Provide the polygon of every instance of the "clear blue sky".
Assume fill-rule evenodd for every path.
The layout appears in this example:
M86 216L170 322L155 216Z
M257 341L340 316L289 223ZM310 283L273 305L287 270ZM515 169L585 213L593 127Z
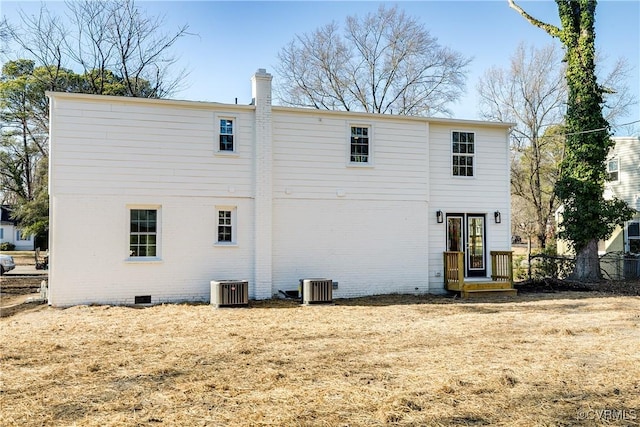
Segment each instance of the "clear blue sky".
M265 68L273 73L279 50L297 34L309 32L332 21L343 23L346 16L356 14L361 15L375 11L380 3L359 1L258 2L232 1L139 1L138 5L154 15L164 15L167 31L174 30L184 23L194 35L182 39L177 45L176 50L181 59L179 65L189 70L188 87L176 94L174 98L231 103L237 98L239 103L248 104L251 98L250 77L259 68ZM538 47L559 42L526 21L503 0L488 1L421 1L385 2L389 5L396 4L410 15L417 17L440 43L473 58L468 77L466 96L451 108L456 118L478 119L476 85L480 76L491 66L506 67L517 45L522 41ZM629 83L634 94L640 94L640 2L636 0L619 1L601 0L598 4L596 19L596 40L599 51L607 56L610 62L625 56L633 67L634 78ZM530 14L546 22L559 25L555 1L519 1ZM14 2L1 0L1 14L14 21L19 7L31 14L37 12L41 2L29 1ZM640 119L640 108L636 106L622 122L630 122ZM60 2L46 2L52 11L60 11Z

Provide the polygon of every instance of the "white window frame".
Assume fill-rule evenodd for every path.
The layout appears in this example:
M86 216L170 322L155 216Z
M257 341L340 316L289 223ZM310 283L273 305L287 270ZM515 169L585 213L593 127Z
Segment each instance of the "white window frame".
M373 167L374 163L374 129L372 123L355 122L347 124L347 151L346 155L347 159L347 165L350 167ZM367 158L367 162L352 161L351 155L352 141L352 128L366 128L368 141L367 142L368 149Z
M227 114L221 113L219 114L215 114L214 118L215 126L215 136L216 134L215 143L215 153L219 155L228 156L238 156L238 123L237 116L232 114ZM228 135L221 132L221 120L228 120L232 121L233 150L220 150L220 140L221 136Z
M464 130L452 130L450 136L450 175L455 178L468 179L472 179L476 178L477 172L477 164L476 160L477 148L477 140L476 135L478 134L474 131ZM459 153L454 152L454 134L456 133L473 134L473 153ZM472 175L462 175L454 173L454 157L462 158L461 157L472 160ZM462 167L470 167L466 165Z
M237 206L216 206L215 211L215 246L231 246L233 247L238 245L237 238ZM231 241L220 241L220 226L231 226ZM230 224L223 224L219 221L222 219L220 215L222 212L226 212L230 213Z
M129 262L141 262L160 261L162 252L162 210L160 205L128 205L126 208L127 250L127 255L126 260ZM131 253L131 238L132 234L131 227L131 215L133 210L152 210L156 211L156 223L155 238L156 254L152 256L136 256Z
M607 160L606 168L607 176L606 178L607 182L619 182L620 172L620 163L619 158L615 157ZM610 174L615 172L616 174L616 178L614 179L610 179ZM614 163L615 163L615 170L610 170L610 166Z
M624 231L625 233L625 241L626 239L625 248L625 252L631 252L631 241L634 240L639 240L640 242L640 233L639 234L638 236L631 236L629 233L629 228L631 224L637 224L640 232L640 230L640 220L632 220L630 221L626 222Z

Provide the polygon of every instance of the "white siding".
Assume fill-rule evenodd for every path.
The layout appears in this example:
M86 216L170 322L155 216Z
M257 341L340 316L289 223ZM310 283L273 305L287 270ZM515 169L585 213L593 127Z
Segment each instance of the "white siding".
M505 128L450 124L448 125L431 124L429 145L430 149L430 190L429 233L431 237L429 252L431 290L443 289L443 252L446 248L446 221L440 224L436 223L436 210L442 210L444 214L457 213L485 214L486 219L486 257L493 250L510 250L510 206L509 157L508 139ZM451 135L452 131L475 132L475 140L474 177L453 177L452 172L452 150ZM496 224L494 218L494 211L501 211L501 224Z
M304 115L285 112L276 113L274 108L274 194L277 198L286 191L298 198L325 199L334 199L339 189L351 200L402 200L425 201L428 195L427 132L426 121L401 120L385 117L363 119L304 111ZM373 148L373 166L353 166L348 164L351 124L370 125L372 129L371 143Z
M640 211L640 139L636 137L618 137L613 139L616 142L614 147L609 154L609 158L616 158L619 162L619 180L616 182L610 182L606 185L612 190L614 195L626 201L633 208Z
M87 101L62 99L55 99L53 105L55 129L55 140L52 144L55 151L52 166L53 180L56 194L152 195L179 194L185 196L206 197L227 195L230 191L239 196L249 197L252 192L252 169L253 111L236 112L239 149L238 156L216 155L218 124L213 121L215 112L209 108L168 108L159 102L135 104L114 99Z
M487 251L509 249L509 172L506 126L444 119L435 120L354 113L325 112L270 106L270 76L262 71L254 84L255 107L174 101L140 100L52 93L50 174L51 224L50 302L55 305L98 303L131 304L136 296L151 295L152 303L171 301L209 301L210 280L249 280L251 298L266 298L280 290L297 289L299 278L326 277L339 283L335 298L388 293L443 292L442 253L445 248L444 224L436 224L435 211L485 214L487 218ZM136 262L128 258L129 207L157 206L161 213L161 244L159 261ZM476 174L472 179L451 177L451 130L476 132ZM369 126L372 163L365 166L349 164L350 132L351 125ZM216 245L216 206L237 207L237 245ZM217 154L217 117L234 116L238 149L233 155ZM501 210L502 224L493 223L493 211Z
M209 301L210 280L245 279L250 281L250 295L254 297L253 266L253 111L249 109L232 111L237 120L238 155L217 155L216 111L227 112L235 106L215 109L215 104L177 106L171 102L63 95L53 99L50 168L51 226L50 304L59 305L98 303L132 304L136 295L151 295L153 303L168 301ZM128 260L129 205L161 206L161 262L137 262ZM217 226L215 215L215 206L237 206L238 246L224 247L215 245Z
M61 195L52 198L53 221L51 225L52 239L50 272L50 303L54 305L67 305L96 303L133 304L135 295L150 295L153 303L172 301L209 301L211 280L248 280L253 291L252 265L253 261L252 202L248 199L221 199L209 200L168 196L158 197L149 196L139 197ZM138 261L128 257L129 227L129 206L160 206L160 261ZM216 228L215 206L237 206L237 246L216 246Z

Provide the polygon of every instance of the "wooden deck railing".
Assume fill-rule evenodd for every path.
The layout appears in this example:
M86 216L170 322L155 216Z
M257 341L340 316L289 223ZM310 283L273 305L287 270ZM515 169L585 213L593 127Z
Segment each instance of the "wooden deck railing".
M449 290L463 290L464 284L464 252L446 251L444 254L444 270L445 288ZM507 282L513 287L513 264L511 251L490 251L491 259L492 273L491 277L493 281L502 282Z
M513 286L513 262L512 251L491 251L492 275L492 281L503 281L508 282Z
M445 288L451 290L462 290L464 282L464 256L463 252L447 251L444 254Z

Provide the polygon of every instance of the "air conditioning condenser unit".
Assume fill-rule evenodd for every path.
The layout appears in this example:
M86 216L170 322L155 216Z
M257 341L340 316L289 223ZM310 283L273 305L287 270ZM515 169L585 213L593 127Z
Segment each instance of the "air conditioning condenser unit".
M301 291L301 295L302 303L306 305L313 304L332 303L332 297L333 283L332 279L317 278L313 279L300 279Z
M219 281L211 281L211 296L210 303L216 307L243 307L248 305L248 281L230 280L221 280Z

